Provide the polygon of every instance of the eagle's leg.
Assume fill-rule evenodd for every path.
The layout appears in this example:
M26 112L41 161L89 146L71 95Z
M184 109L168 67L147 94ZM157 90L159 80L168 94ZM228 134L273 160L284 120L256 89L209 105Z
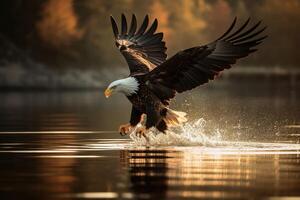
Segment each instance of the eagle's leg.
M142 137L142 136L147 139L149 138L146 135L147 130L151 128L151 127L155 127L157 123L161 120L161 116L160 115L158 105L160 104L150 104L146 109L146 114L143 114L141 120L141 124L143 125L139 127L138 126L136 130L136 134L138 137Z
M126 125L121 125L119 129L119 133L123 136L127 135L141 120L142 116L142 113L133 106L132 109L130 123L124 124Z
M127 135L132 127L130 123L126 123L128 124L121 125L119 128L119 133L123 136Z
M147 115L146 114L142 114L140 122L141 125L145 126L146 124L147 119Z
M137 136L139 137L143 137L147 138L145 134L146 130L145 125L147 120L147 116L146 114L142 114L141 117L140 122L141 126L137 127L135 131Z

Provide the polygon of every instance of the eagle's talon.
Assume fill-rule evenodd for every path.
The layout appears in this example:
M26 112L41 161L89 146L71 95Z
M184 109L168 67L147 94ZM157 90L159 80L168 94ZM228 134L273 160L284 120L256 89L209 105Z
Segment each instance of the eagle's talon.
M136 130L136 136L140 137L139 138L143 137L146 138L146 133L145 135L146 131L146 128L142 127L138 127Z
M119 127L119 132L121 136L124 136L128 134L131 128L131 126L128 122L128 124L122 125Z
M123 132L120 132L120 133L121 136L125 136L127 134Z

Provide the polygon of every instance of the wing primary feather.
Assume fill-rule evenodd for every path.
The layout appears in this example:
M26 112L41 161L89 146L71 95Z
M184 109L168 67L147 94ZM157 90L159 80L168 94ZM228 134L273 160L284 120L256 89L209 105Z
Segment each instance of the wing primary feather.
M237 27L236 24L237 18L235 18L227 31L218 39L206 45L193 47L179 52L161 64L146 75L146 80L148 80L152 83L162 85L180 93L194 88L216 78L217 75L223 70L231 68L239 58L245 57L251 53L257 51L256 46L262 42L268 36L264 36L263 32L267 27L260 27L261 21L250 26L250 18ZM157 54L156 49L160 49L162 47L153 45L159 40L163 38L158 34L154 34L153 36L144 38L140 42L146 46L151 46L151 52L150 49L148 54L152 56L151 61L156 63L156 60L161 58L161 55Z
M131 36L133 36L135 34L137 26L137 22L136 17L133 13L131 23L128 35Z
M115 38L117 38L119 33L117 24L116 23L113 17L114 16L110 16L112 27Z
M250 20L250 16L243 25L236 31L228 36L222 39L224 40L224 41L231 38L232 37L240 33L248 24Z
M240 38L251 33L253 31L261 24L261 21L259 21L259 22L254 25L254 26L243 33L240 34L232 38L229 38L231 39L227 41L231 41L230 42Z
M230 31L231 33L231 31L235 25L237 20L237 17L235 17L231 25L225 33L220 37L216 40L216 41L220 40L226 36Z
M255 46L261 43L263 39L267 38L269 36L266 35L264 36L263 36L254 40L241 43L235 44L236 45L243 46L241 45L246 45L250 47L251 48L253 46Z
M163 36L163 33L158 33L154 34L154 37L152 37L143 41L142 44L149 45L155 44L156 43L162 40Z
M145 31L148 25L149 21L149 17L150 16L146 15L143 22L141 26L136 34L137 35L142 35Z
M126 18L124 14L122 14L121 19L121 24L122 22L121 27L121 33L122 35L126 35L127 33L127 23Z
M146 35L153 35L157 28L158 24L158 23L157 19L155 19L151 26L145 34Z
M263 28L256 32L246 37L245 37L232 41L234 43L239 43L244 41L248 41L246 40L253 38L263 32L266 28L267 27L263 27Z

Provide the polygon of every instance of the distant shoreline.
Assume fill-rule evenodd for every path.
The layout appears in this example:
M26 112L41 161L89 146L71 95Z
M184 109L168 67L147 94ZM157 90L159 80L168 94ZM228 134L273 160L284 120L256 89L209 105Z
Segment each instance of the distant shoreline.
M105 69L107 68L102 68L102 70L80 70L76 69L66 70L63 73L53 72L49 69L44 71L26 70L22 67L22 73L14 73L19 72L18 69L13 70L10 72L4 70L0 70L0 92L17 91L74 91L95 90L99 90L105 88L106 84L115 79L127 76L124 67L117 67L112 70ZM207 87L224 86L231 85L235 86L248 84L255 85L265 85L274 84L292 88L296 88L300 87L300 68L267 67L236 66L229 70L226 70L217 77L215 81L210 81Z

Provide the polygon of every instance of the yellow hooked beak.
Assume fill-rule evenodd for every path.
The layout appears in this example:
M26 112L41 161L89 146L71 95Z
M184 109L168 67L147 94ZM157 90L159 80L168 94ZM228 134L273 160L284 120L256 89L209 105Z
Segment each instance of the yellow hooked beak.
M107 88L104 93L104 94L106 98L110 97L113 91L112 89L108 88Z

